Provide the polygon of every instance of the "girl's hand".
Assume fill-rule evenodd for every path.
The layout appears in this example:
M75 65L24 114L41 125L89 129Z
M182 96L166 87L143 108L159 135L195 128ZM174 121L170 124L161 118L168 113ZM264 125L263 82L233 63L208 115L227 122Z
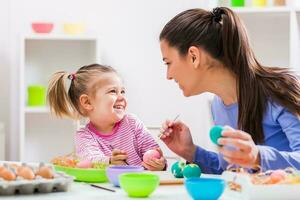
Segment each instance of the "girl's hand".
M156 159L156 158L148 160L147 162L143 161L142 164L147 170L154 171L161 171L165 169L167 163L165 158L163 157L163 153L160 148L156 148L156 150L160 153L161 157L160 159Z
M256 168L259 164L260 166L260 159L259 150L252 139L251 135L242 131L238 130L227 130L225 129L222 133L222 138L218 139L218 143L223 146L219 147L219 151L222 155L223 153L224 158L228 163L233 164L237 164L243 167L254 168ZM230 150L225 146L230 146L235 148L234 150Z
M164 169L166 165L166 161L164 157L159 158L161 159L153 158L148 160L147 162L143 161L142 164L147 170L154 171L160 171L164 170Z
M160 131L162 135L160 138L168 147L171 150L178 155L190 162L193 162L194 155L196 150L196 147L193 142L191 134L189 129L184 123L179 120L175 122L168 120L162 124L162 127Z
M128 157L127 152L117 149L113 149L112 152L112 154L110 158L110 164L115 165L126 165L126 160Z

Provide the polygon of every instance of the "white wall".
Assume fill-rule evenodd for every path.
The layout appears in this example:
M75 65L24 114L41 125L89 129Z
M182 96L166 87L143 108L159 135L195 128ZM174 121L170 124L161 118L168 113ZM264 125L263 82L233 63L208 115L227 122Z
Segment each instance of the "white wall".
M10 99L10 92L9 94L10 88L10 78L9 80L10 74L10 56L9 33L10 33L9 28L10 27L9 22L9 1L5 0L1 0L0 3L1 4L0 9L0 48L0 102L0 123L2 122L4 124L5 128L4 133L8 133L9 128L10 104L9 105ZM3 145L8 142L0 141L0 145Z
M203 5L203 1L197 0L153 0L149 1L135 0L87 0L83 1L65 0L53 0L49 1L33 0L0 0L5 4L0 6L6 16L10 15L9 24L1 18L5 22L6 34L0 38L0 44L4 43L5 48L1 47L1 63L11 56L11 65L0 69L1 91L1 103L2 101L2 90L7 98L9 94L8 87L3 87L3 83L12 83L10 96L1 107L0 116L7 124L9 120L8 107L13 111L18 103L18 90L16 82L18 81L19 49L20 34L31 33L30 25L31 21L54 21L56 26L54 32L60 33L62 23L72 21L82 21L87 24L89 33L96 33L100 38L102 45L102 63L115 67L123 76L127 87L129 102L129 111L135 113L149 126L159 126L167 118L173 119L177 114L181 114L180 119L188 123L198 144L209 146L208 138L209 122L209 112L206 99L200 96L187 99L183 97L180 90L174 82L167 81L165 77L166 69L162 61L159 46L158 36L165 23L179 12L189 8L199 7ZM17 147L14 147L14 137L18 133L16 113L12 112L10 119L11 129L8 138L11 151L7 157L9 159L16 159ZM10 68L11 77L7 76ZM1 29L1 35L5 33ZM2 60L2 55L6 56Z

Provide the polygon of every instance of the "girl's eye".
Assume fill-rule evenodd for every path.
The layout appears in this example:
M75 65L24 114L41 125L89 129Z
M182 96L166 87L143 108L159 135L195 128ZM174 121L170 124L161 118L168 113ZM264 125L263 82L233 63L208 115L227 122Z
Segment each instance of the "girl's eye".
M126 93L124 89L123 91L122 89L121 94L125 94Z
M110 93L117 93L116 90L111 90Z

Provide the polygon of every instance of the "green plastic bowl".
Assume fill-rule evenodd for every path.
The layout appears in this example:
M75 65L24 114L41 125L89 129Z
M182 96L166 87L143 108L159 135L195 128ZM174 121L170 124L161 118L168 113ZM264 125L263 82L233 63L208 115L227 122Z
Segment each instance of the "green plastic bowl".
M129 197L146 197L150 195L157 187L159 184L159 176L155 174L137 173L124 173L119 176L120 185L123 190L127 193Z
M66 167L62 166L54 165L55 170L64 172L69 175L75 177L75 181L79 181L93 183L97 183L108 182L108 179L106 175L106 170L104 169L97 169L89 168L85 169L81 168L76 168Z

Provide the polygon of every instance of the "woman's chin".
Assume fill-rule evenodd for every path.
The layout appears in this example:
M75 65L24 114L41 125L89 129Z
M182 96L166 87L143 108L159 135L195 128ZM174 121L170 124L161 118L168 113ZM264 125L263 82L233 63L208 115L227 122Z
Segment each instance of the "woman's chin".
M185 90L182 89L183 94L186 98L187 97L191 96L191 94Z

